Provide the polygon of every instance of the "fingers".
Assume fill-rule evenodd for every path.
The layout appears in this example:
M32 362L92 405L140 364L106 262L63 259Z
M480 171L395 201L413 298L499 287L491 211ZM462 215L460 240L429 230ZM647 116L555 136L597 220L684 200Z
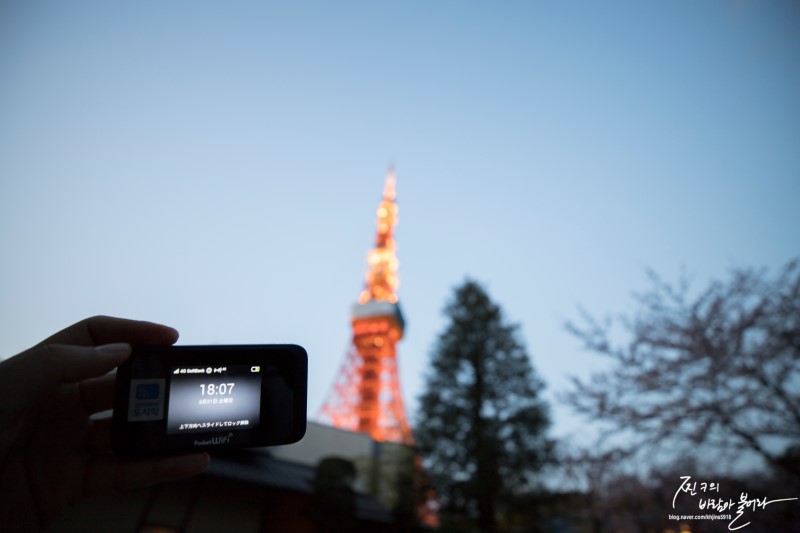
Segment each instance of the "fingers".
M178 333L175 329L162 325L144 321L139 321L103 316L95 316L81 321L53 335L39 345L54 344L69 344L89 346L120 342L125 342L131 344L174 344L178 338Z
M103 376L124 362L131 355L131 345L123 343L116 343L93 347L88 347L67 345L51 344L37 351L42 359L41 363L52 369L51 372L56 373L57 383L72 383L91 378Z
M114 344L92 347L51 344L43 346L38 346L0 363L0 387L7 399L3 405L4 411L11 413L22 413L27 408L36 404L63 383L72 383L91 378L102 376L123 362L130 356L131 348L129 344ZM94 396L89 400L92 404L101 404L105 401L102 390L93 390L90 385L89 394Z
M172 328L154 323L101 316L96 316L77 323L52 336L27 351L0 363L0 389L7 393L14 393L11 400L3 405L4 409L0 414L12 413L24 408L61 383L70 383L104 375L123 362L130 354L130 344L172 344L178 339L178 332ZM100 390L97 398L89 398L85 401L102 403L105 393Z
M136 460L125 460L117 458L110 454L99 456L88 467L86 482L86 488L87 494L91 494L107 492L114 490L125 490L145 487L164 482L182 479L200 474L206 470L210 462L210 456L206 453L195 453L197 454L142 459Z
M111 417L92 420L90 435L88 445L89 451L94 454L109 453L112 449L113 421Z
M116 376L110 374L98 378L94 378L83 381L79 385L81 400L83 406L86 413L90 415L111 409L113 407Z

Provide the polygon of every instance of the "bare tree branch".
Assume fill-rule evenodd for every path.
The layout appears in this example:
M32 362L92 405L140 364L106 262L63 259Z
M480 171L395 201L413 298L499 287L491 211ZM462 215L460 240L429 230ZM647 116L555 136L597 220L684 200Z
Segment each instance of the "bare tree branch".
M781 456L800 441L800 269L796 260L786 265L776 277L769 277L765 270L737 269L724 280L715 281L699 292L694 292L685 274L674 284L662 280L655 272L648 271L651 289L633 296L637 307L632 315L601 322L581 308L579 322L566 322L566 330L582 342L585 348L612 361L610 369L585 379L571 378L571 387L560 398L582 415L604 423L608 429L602 438L611 440L615 431L631 433L626 450L689 442L754 453L773 466L786 466ZM611 328L620 324L630 340L624 345L612 343Z

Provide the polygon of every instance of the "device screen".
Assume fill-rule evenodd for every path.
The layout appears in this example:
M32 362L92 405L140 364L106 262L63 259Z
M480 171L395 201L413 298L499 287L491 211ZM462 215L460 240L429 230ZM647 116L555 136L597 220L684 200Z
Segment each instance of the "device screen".
M249 447L287 444L298 441L305 434L307 398L307 354L303 348L295 345L229 345L225 346L136 346L132 355L117 371L114 413L113 447L118 453L133 454L186 451L200 447Z
M262 367L243 364L234 364L214 367L182 366L171 368L169 397L167 413L167 434L195 433L222 430L254 429L259 426L260 419Z

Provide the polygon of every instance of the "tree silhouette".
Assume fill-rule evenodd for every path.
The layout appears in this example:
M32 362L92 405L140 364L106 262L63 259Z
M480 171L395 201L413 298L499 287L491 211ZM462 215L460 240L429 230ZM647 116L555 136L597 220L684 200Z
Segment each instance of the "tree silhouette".
M536 473L553 458L553 443L544 435L550 423L548 409L538 394L544 385L534 372L527 352L519 336L517 326L505 322L501 311L477 282L467 280L456 292L444 311L451 321L436 343L426 382L415 432L418 446L428 473L442 500L443 511L476 520L481 532L495 532L499 502L509 502L515 495L531 490L535 483Z
M800 437L800 270L794 260L772 279L764 271L737 269L724 281L715 281L694 296L685 278L675 285L667 283L651 272L652 289L635 297L638 305L634 315L619 320L631 339L627 344L613 343L613 321L600 322L584 312L582 327L570 322L566 327L590 350L610 359L610 368L585 380L573 378L571 390L563 397L568 404L588 418L608 423L608 435L626 434L625 442L613 445L623 452L666 450L678 455L696 451L699 445L713 446L715 460L742 458L744 453L755 454L777 470L799 477L797 456Z

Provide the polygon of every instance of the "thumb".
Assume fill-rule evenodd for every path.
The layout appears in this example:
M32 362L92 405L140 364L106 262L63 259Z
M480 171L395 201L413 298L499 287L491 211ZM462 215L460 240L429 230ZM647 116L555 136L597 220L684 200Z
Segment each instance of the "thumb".
M131 346L126 343L114 343L93 347L53 344L44 347L44 352L45 363L49 365L53 374L49 378L56 383L71 383L81 381L90 378L104 375L124 362L131 355Z

